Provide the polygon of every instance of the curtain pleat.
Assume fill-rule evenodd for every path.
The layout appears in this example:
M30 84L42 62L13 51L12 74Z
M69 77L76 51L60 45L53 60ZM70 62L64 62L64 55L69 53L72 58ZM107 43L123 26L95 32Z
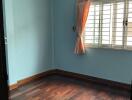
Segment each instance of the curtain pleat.
M75 48L75 53L78 54L84 54L85 53L85 49L83 36L84 34L85 26L89 12L89 11L91 0L77 0L77 6L76 4L77 8L76 6L77 10L77 17L76 15L77 19L76 26L76 31L78 35L77 34L77 38Z

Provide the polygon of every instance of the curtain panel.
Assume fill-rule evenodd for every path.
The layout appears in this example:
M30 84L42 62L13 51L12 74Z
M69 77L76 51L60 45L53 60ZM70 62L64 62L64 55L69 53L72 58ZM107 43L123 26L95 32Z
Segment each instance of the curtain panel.
M83 40L84 36L83 38L85 27L85 26L89 12L91 0L77 0L76 3L76 18L77 16L76 21L76 26L77 38L75 48L75 53L78 54L84 54L85 52L84 39Z

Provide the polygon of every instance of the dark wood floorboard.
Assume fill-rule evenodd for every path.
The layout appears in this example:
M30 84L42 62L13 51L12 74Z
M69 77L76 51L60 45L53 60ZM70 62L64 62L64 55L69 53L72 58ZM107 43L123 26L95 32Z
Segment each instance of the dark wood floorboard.
M108 87L90 83L73 79L64 77L56 76L52 76L44 79L39 80L35 82L30 83L17 89L10 92L10 100L130 100L130 96L129 98L130 93L112 88Z

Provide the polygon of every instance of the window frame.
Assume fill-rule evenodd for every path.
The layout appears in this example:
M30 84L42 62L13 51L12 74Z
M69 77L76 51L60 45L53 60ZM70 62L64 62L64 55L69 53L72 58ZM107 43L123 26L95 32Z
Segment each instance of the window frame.
M99 26L99 37L98 42L97 44L93 43L85 43L85 32L84 35L84 46L87 48L100 48L109 49L124 50L131 50L132 52L132 44L131 46L127 45L127 37L128 39L127 32L128 27L129 26L127 25L125 25L126 20L127 22L127 23L128 24L128 17L129 11L128 12L129 8L129 1L132 1L130 0L126 0L122 1L118 1L120 2L124 2L124 7L123 20L122 25L123 23L123 32L122 41L122 45L117 45L114 43L113 42L117 39L115 39L116 37L114 33L115 33L117 32L113 31L114 28L112 28L112 39L112 44L108 43L110 44L102 44L102 39L103 41L102 36L102 31L103 27L101 26L101 27ZM101 4L98 4L102 6L100 7L102 10L98 10L100 11L99 14L99 25L101 25L102 25L102 21L104 20L101 20L102 16L103 16L102 12L103 12L103 7L104 3L101 2ZM116 14L117 10L114 10L116 11L112 13L115 14L114 17L118 17L117 16ZM107 4L117 3L117 1L113 1L112 3L110 2ZM113 8L114 9L118 8L117 7L117 5L113 4L114 5ZM115 26L112 21L112 25L114 25L114 27L116 27ZM115 38L113 38L114 35ZM95 41L95 39L92 40ZM116 20L115 18L113 19ZM94 34L93 37L95 36ZM94 16L95 18L95 15ZM94 20L95 22L95 19ZM94 28L95 30L95 27Z

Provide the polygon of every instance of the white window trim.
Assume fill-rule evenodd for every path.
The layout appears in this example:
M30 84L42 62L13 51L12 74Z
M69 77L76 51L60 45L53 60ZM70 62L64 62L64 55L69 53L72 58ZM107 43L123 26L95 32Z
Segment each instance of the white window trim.
M123 44L121 45L117 45L114 43L113 42L115 42L116 39L112 37L112 43L113 44L102 44L102 39L101 40L100 38L102 38L102 35L101 36L102 32L102 26L101 27L99 26L99 36L100 36L99 39L99 41L97 45L92 43L87 43L83 42L85 43L85 47L88 48L99 48L108 49L123 50L130 51L128 50L132 51L132 46L127 46L127 29L128 27L123 25L123 37L122 35L123 41L122 40ZM125 8L128 8L129 2L128 4L128 0L124 0L124 21L128 20L128 9ZM103 14L102 13L101 15L102 11L100 11L99 16L100 17L102 18ZM99 21L99 23L100 24L98 25L103 25L101 24L103 20L100 20L99 18L100 23ZM114 32L116 32L112 30L113 34L112 32L113 35L115 38L117 36L114 36L115 35ZM115 7L117 6L112 7L115 9ZM101 7L102 9L102 5L101 3ZM95 41L95 39L92 40ZM112 12L115 13L117 12ZM115 11L117 10L113 10ZM117 16L113 16L115 17ZM116 18L112 18L114 19ZM115 29L114 27L113 29ZM84 40L85 42L85 39Z

